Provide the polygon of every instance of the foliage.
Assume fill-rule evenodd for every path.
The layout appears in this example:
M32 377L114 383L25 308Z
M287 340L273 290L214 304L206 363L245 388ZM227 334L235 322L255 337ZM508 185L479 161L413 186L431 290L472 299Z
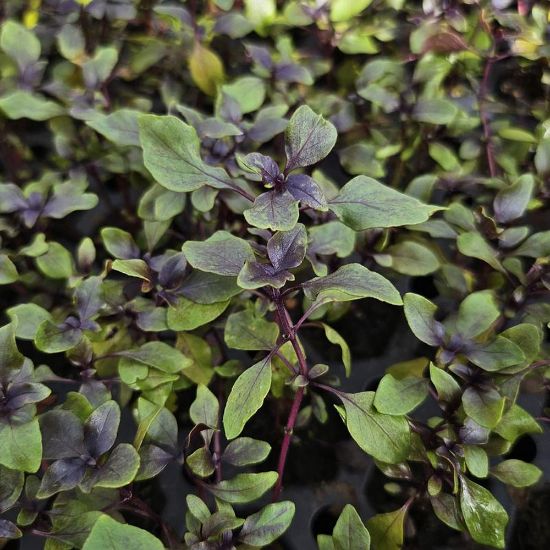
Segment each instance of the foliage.
M336 420L385 477L392 505L363 520L361 510L345 503L332 531L316 537L320 550L418 548L418 511L483 545L505 548L508 514L485 481L490 477L523 494L543 476L539 467L507 455L521 435L542 434L548 408L533 416L517 402L524 394L549 389L550 355L546 337L550 323L550 232L547 225L550 172L550 119L548 115L548 7L540 3L502 1L462 2L430 1L218 0L179 2L123 0L5 1L0 32L0 111L2 172L0 186L0 274L2 319L0 348L0 540L40 535L47 549L271 548L299 518L291 492L283 493L288 456ZM364 374L355 374L354 348L336 328L351 325L361 303L377 303L401 316L400 337L418 339L417 354L395 349L397 359L375 387L365 391ZM148 499L157 479L179 469L195 491L179 495L185 512L175 525ZM337 347L341 362L322 350Z

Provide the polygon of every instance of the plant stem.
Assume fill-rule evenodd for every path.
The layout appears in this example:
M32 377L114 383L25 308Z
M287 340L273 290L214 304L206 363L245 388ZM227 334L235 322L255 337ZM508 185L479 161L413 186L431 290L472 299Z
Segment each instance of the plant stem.
M299 387L295 394L287 422L279 456L278 467L278 477L273 494L273 501L277 501L280 496L287 456L294 428L298 415L305 390L305 387ZM290 340L297 357L299 364L300 374L307 376L308 369L305 357L298 341L296 332L284 303L283 299L279 291L275 290L273 293L273 299L276 305L278 322L284 338Z
M305 387L299 387L295 394L290 413L287 422L279 456L278 467L278 478L274 490L272 499L274 502L279 500L282 489L282 484L288 452L294 428L300 408L304 392Z

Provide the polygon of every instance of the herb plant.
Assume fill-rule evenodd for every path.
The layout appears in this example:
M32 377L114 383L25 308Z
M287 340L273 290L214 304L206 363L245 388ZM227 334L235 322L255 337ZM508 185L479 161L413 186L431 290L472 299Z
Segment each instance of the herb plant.
M365 549L429 548L441 533L453 544L502 548L513 539L508 512L519 514L548 473L517 452L528 433L543 447L550 372L550 231L548 226L550 161L548 5L522 1L218 0L179 2L124 0L6 1L0 11L0 160L0 271L2 322L0 338L0 542L21 539L21 549L38 537L45 550L282 548ZM380 486L349 487L323 500L325 478L301 484L330 521L311 532L311 518L297 492L302 480L288 471L294 454L311 470L323 459L316 448L340 456L341 471L366 471ZM382 376L367 385L370 363L352 360L364 347L383 345L373 333L378 324L394 335ZM176 517L157 495L166 486L176 486ZM544 533L527 548L544 548L550 541ZM545 396L532 407L531 395ZM364 507L364 491L374 506Z

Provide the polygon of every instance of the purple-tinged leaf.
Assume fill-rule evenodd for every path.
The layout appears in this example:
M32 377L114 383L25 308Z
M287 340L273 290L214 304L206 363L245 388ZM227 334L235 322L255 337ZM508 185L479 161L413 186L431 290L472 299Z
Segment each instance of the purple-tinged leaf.
M142 446L139 452L140 460L140 464L139 469L136 475L136 480L141 480L150 479L157 476L171 462L175 460L175 456L160 447L152 444Z
M56 219L62 218L75 211L84 210L89 210L95 207L98 203L98 196L92 193L83 193L80 187L70 182L60 184L55 187L54 194L46 203L42 211L41 215Z
M501 223L506 223L521 217L524 213L531 198L535 182L532 174L524 174L518 178L514 184L503 188L499 191L494 200L493 204L496 220Z
M266 116L262 117L258 117L246 133L248 139L254 142L261 143L265 143L284 131L287 126L288 122L287 120L279 116Z
M258 153L251 153L241 158L241 162L246 169L261 176L264 182L274 185L281 179L279 166L271 157Z
M81 321L87 320L97 313L103 304L103 300L101 292L101 285L102 281L101 277L94 276L82 281L75 291L75 299L77 308Z
M133 238L129 233L118 228L112 227L106 227L101 230L101 236L105 247L112 256L119 259L132 259L139 258L140 254L140 251Z
M262 66L266 69L271 70L273 66L273 63L271 55L268 49L264 47L256 46L248 44L246 47L248 54L252 59L256 63Z
M307 85L313 84L313 78L310 71L303 66L295 63L287 62L282 63L278 63L275 67L274 75L275 79L281 81L299 83Z
M241 38L249 33L253 30L253 26L249 20L240 13L227 13L220 16L216 21L214 31L217 34L225 34L234 39Z
M305 256L307 244L307 234L304 225L299 223L292 229L288 231L281 231L275 234L267 243L267 254L274 268L278 271L290 269L297 267L303 262Z
M61 491L67 491L77 486L82 480L86 471L86 462L78 456L74 458L66 458L55 461L47 470L43 478L37 494L38 499L45 499Z
M0 213L9 213L24 210L27 206L27 202L20 188L14 184L10 183L0 185Z
M83 441L84 437L83 427L81 422L77 416L71 412L66 410L55 410L44 413L39 418L43 444L43 459L57 459L78 457L86 453Z
M271 286L275 288L281 288L288 280L294 280L294 275L290 272L286 270L278 270L269 264L263 264L259 262L246 262L239 275L237 280L238 284L241 288L250 289L260 288L264 286Z
M234 466L240 467L263 462L267 457L272 447L266 442L248 437L240 437L230 442L226 447L222 456L222 460Z
M326 211L328 208L326 199L321 189L315 181L309 176L304 174L288 175L287 182L287 190L296 200L300 201L303 205L308 206L317 210Z
M263 229L270 229L274 231L281 230L290 230L298 222L299 214L298 203L290 193L284 192L271 191L261 194L256 198L252 207L244 211L244 215L247 222L256 227Z
M250 245L247 241L231 234L225 231L218 231L204 241L188 241L184 243L182 249L189 263L195 268L203 271L225 276L234 276L238 275L246 261L254 260L254 254Z
M328 155L336 143L337 132L334 126L320 115L316 114L308 106L304 105L297 109L291 118L285 132L285 147L287 162L285 174L299 167L304 167L317 163Z
M294 516L295 510L295 505L290 500L266 505L260 511L248 516L239 534L239 541L246 545L257 547L265 547L270 545L286 531L290 525Z
M81 483L81 487L83 491L88 492L94 487L118 488L127 485L133 481L139 468L139 455L132 445L124 443L114 448L106 462L96 469L89 469Z
M16 539L22 537L22 533L16 525L10 521L5 519L0 519L0 539L7 539L5 540Z
M445 332L443 325L435 320L434 315L437 310L437 306L422 296L412 293L407 293L404 297L404 310L407 321L412 331L417 338L423 342L431 346L438 346L442 344Z
M97 458L109 450L114 444L117 434L120 421L120 409L117 403L113 400L109 400L101 405L90 415L85 424L84 429L84 435L86 446L90 454L95 458Z
M73 317L69 317L66 321L60 324L56 324L48 320L43 321L39 326L35 338L35 344L38 349L47 353L57 353L69 350L77 345L82 337L82 331L80 327L80 321Z
M8 388L7 395L7 407L12 410L18 409L28 404L40 402L51 394L51 390L43 384L26 382L26 383L16 384Z

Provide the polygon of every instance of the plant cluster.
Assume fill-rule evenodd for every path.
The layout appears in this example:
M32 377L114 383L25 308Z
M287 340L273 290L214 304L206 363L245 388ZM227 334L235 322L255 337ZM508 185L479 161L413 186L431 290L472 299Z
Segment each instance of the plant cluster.
M40 536L46 550L273 548L299 515L285 487L287 457L335 420L383 474L394 506L365 519L351 496L330 532L317 535L320 550L394 550L415 542L418 512L431 516L475 543L504 549L509 516L487 483L491 477L524 495L542 476L536 465L506 456L524 434L542 434L550 416L548 408L532 415L517 402L527 392L547 392L550 382L550 230L548 226L550 167L548 5L524 1L214 0L179 2L148 0L6 0L0 10L0 107L2 178L0 185L0 272L2 321L0 341L0 540ZM390 364L375 389L342 390L351 373L353 348L334 326L352 322L359 304L379 301L406 320L399 329L418 338L417 353ZM177 468L194 488L181 496L180 523L169 522L149 498L156 479ZM313 359L318 341L339 350L339 358L322 363Z

